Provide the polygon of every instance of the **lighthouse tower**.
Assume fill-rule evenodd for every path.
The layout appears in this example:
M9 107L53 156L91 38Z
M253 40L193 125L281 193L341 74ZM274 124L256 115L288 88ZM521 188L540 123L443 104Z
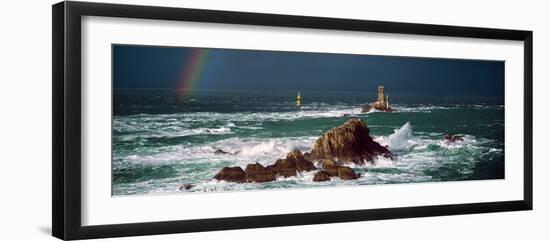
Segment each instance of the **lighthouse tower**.
M375 101L371 103L364 106L363 105L362 111L363 113L367 113L373 110L374 109L380 111L387 112L391 112L395 111L390 107L389 98L389 96L385 95L384 85L380 84L377 89L378 95L377 101Z
M384 89L384 85L380 84L378 87L378 98L377 103L378 101L381 105L385 105L386 100L385 99Z

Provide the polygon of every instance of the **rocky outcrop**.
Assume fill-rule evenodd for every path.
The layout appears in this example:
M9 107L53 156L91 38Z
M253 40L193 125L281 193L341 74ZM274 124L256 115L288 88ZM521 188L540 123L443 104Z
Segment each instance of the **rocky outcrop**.
M354 118L349 120L342 125L328 131L316 140L310 153L303 153L298 150L290 151L284 159L279 159L272 165L264 166L258 163L250 164L243 170L239 167L225 167L214 177L215 179L233 182L266 182L275 181L279 176L286 177L296 176L300 172L317 170L313 162L318 163L323 169L314 175L314 181L327 181L334 177L338 177L343 180L349 180L361 177L349 167L344 165L352 163L357 164L362 164L373 161L374 157L381 155L388 158L393 158L392 153L385 147L376 142L370 137L368 128L364 122L357 118Z
M231 182L235 182L240 183L246 182L246 175L245 171L243 171L241 167L224 167L219 173L214 176L215 179L220 180Z
M331 179L330 177L331 175L325 171L318 171L314 176L313 181L316 182L330 181Z
M381 155L385 157L393 158L392 153L385 147L376 142L370 137L368 127L359 118L352 118L342 125L330 130L317 139L311 152L311 159L316 162L322 161L326 159L334 160L338 165L344 165L349 163L362 164L373 161L374 157Z
M364 113L372 111L374 109L379 111L388 112L392 112L394 111L390 106L389 100L389 96L385 95L385 89L384 87L381 83L378 87L378 96L377 101L371 103L364 106L363 105L362 112Z
M388 106L384 104L382 104L378 102L372 102L374 103L367 104L362 107L362 112L365 113L372 111L373 109L378 111L387 112L394 112L395 110Z
M256 164L248 164L246 168L245 167L246 180L250 182L268 182L275 181L276 179L276 172L272 170L265 167L258 163L254 163Z

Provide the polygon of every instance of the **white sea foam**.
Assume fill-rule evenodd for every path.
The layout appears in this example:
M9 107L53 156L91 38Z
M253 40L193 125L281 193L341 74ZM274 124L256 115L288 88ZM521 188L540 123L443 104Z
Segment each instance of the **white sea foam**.
M383 156L377 156L373 161L375 162L371 163L367 163L367 165L369 165L372 167L382 168L395 167L396 165L396 161L389 158L381 157Z
M431 145L435 145L447 149L458 149L466 147L475 148L477 146L491 141L489 140L475 137L471 135L457 134L459 136L464 140L460 141L452 142L444 139L443 133L430 133L418 137L413 135L413 128L409 122L397 129L391 135L387 136L378 136L373 139L384 146L388 146L391 151L398 151L414 150L419 151L427 149Z
M317 137L272 138L230 138L203 145L178 145L169 147L160 153L133 155L122 157L115 157L115 160L120 159L137 164L137 163L146 164L162 164L178 162L217 162L229 159L235 164L244 168L248 164L258 162L264 165L273 164L278 158L284 158L287 153L295 149L303 151L309 151L314 141ZM214 154L218 148L228 153L226 154Z
M426 113L430 113L434 110L439 110L456 109L460 107L440 106L406 106L396 105L392 107L398 112L394 112L396 113L403 112L413 112Z
M243 147L240 151L239 155L252 156L256 156L261 154L274 153L274 152L279 153L289 149L289 146L281 145L277 145L276 141L275 140L271 140L267 142L262 142L257 144L251 145L253 146Z
M128 131L142 130L141 125L153 123L159 125L163 124L170 125L180 125L185 122L201 122L224 121L239 126L236 122L249 121L268 121L306 119L316 118L339 117L346 115L357 115L361 114L361 108L344 106L334 106L330 107L311 109L301 109L297 111L275 112L245 112L231 113L209 112L176 113L174 114L141 114L126 116L117 116L114 120L114 126L115 130ZM226 127L233 127L231 124Z
M401 105L397 104L392 106L393 110L394 109L398 111L394 113L403 112L407 112L426 113L430 113L435 110L453 110L462 108L475 109L486 109L503 108L503 105L481 105L477 104L469 105L458 105L460 104L454 105L437 106L429 105Z
M144 135L142 136L146 138L155 137L159 138L164 137L181 137L188 136L205 134L214 135L226 134L231 133L231 129L226 127L221 127L217 128L201 128L191 129L175 128L172 130L165 131L161 131L148 135Z
M118 133L114 136L121 139L118 140L129 142L140 142L144 139L151 138L173 138L203 135L219 135L232 134L240 130L259 130L264 128L262 126L265 121L276 121L338 117L348 115L352 116L361 114L361 108L352 108L345 106L327 107L322 106L298 111L276 112L248 112L230 113L208 112L179 113L171 114L139 114L127 116L116 116L113 120L113 130Z
M273 138L264 139L262 138L232 138L219 141L211 144L212 147L221 149L232 154L231 158L239 165L243 167L250 163L258 162L264 165L273 164L277 159L285 157L287 153L295 149L303 151L309 151L316 137L310 137Z

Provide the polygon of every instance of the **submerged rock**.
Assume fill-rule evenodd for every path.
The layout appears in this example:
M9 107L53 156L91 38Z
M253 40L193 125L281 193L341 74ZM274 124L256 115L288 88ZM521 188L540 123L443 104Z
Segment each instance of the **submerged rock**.
M182 184L179 188L179 190L188 190L194 187L194 185L192 184L186 183L188 184Z
M463 138L460 136L449 134L445 134L444 139L448 141L453 143L459 141L463 141Z
M356 164L364 164L365 161L372 162L374 158L379 155L386 157L393 158L392 153L385 147L376 142L370 137L368 127L359 118L352 118L342 125L328 131L319 138L316 141L311 152L311 159L317 161L321 161L325 159L335 160L339 164L355 163Z
M316 182L330 181L331 179L330 177L331 175L325 171L318 171L314 176L313 181Z
M224 167L219 173L214 176L215 179L220 180L225 180L223 181L242 183L246 181L246 175L245 171L243 171L241 167Z
M258 163L254 163L256 164L248 164L246 168L245 169L246 176L246 180L250 182L266 182L275 181L276 179L276 172L272 170L265 167Z
M229 152L227 152L221 149L218 149L214 151L214 154L229 154Z

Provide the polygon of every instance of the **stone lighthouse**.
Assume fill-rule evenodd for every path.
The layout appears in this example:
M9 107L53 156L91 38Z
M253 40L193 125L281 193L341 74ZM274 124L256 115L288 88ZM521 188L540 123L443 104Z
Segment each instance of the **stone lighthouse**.
M377 102L381 103L385 103L386 101L384 91L384 85L382 84L381 83L378 87L378 98Z
M377 89L377 97L378 95L377 101L371 103L364 106L363 107L362 112L369 112L373 110L374 109L380 111L388 112L392 112L393 111L390 106L389 101L389 96L385 95L385 91L384 86L383 84L380 84Z

